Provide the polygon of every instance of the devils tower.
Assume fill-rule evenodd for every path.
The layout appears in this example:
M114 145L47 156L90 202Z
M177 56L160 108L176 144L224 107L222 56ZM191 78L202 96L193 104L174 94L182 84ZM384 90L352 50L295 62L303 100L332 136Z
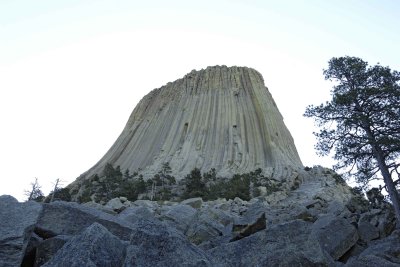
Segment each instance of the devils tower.
M169 162L174 176L180 177L188 173L195 167L204 172L214 167L220 176L252 171L258 168L265 169L278 176L285 175L288 169L302 168L302 164L295 147L292 136L284 124L283 119L260 73L253 69L245 67L214 66L198 71L194 70L180 79L152 91L144 97L134 109L123 131L109 150L84 176L101 172L106 163L133 171L139 171L145 175L151 175L159 171L163 163Z
M303 168L290 134L260 74L255 70L243 67L217 66L189 73L183 78L153 91L143 98L131 115L121 135L100 161L65 190L59 189L54 199L78 202L52 201L19 203L12 196L0 196L0 266L398 266L400 250L400 231L395 231L396 221L391 205L378 196L367 201L358 188L350 188L342 177L332 170L318 166ZM165 171L167 161L171 168Z

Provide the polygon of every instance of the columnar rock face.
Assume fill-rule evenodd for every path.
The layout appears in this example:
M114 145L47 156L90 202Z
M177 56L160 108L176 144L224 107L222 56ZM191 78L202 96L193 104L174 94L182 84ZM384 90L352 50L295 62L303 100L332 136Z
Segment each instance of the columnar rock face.
M293 140L273 99L265 85L262 76L256 70L245 67L214 66L198 71L193 71L176 81L152 91L141 100L132 113L123 131L114 144L98 163L86 173L86 177L95 173L100 173L106 163L133 171L139 170L145 175L151 175L159 171L163 163L168 162L175 176L179 178L188 173L197 166L203 173L214 167L220 175L249 172L258 168L269 169L276 175L286 175L288 167L292 169L301 168L302 164L295 147Z

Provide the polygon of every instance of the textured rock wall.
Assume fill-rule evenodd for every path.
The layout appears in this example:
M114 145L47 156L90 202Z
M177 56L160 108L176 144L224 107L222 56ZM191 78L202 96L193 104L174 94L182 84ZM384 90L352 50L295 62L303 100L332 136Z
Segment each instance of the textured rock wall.
M274 176L283 176L289 173L288 169L302 168L302 164L295 147L292 137L287 129L272 97L265 85L262 76L254 69L243 67L214 66L198 71L192 71L183 78L152 91L141 100L132 113L123 131L114 144L98 163L87 172L85 176L100 172L107 162L131 171L139 170L146 175L152 175L160 170L162 163L169 162L175 176L180 177L190 172L196 166L204 172L216 167L219 175L248 172L260 168L273 170Z

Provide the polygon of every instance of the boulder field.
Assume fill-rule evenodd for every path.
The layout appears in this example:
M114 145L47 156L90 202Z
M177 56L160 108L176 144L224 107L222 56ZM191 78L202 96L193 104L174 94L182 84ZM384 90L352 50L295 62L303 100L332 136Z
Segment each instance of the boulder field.
M309 171L311 179L305 179L296 189L276 192L272 195L254 198L249 201L238 199L218 199L214 201L204 201L200 198L188 199L180 202L140 200L132 202L123 197L115 198L104 205L92 202L81 204L70 202L56 201L51 203L19 202L11 196L0 196L0 266L226 266L400 266L400 232L395 229L395 218L390 204L384 202L371 204L361 195L352 192L351 188L336 179L323 168L315 167Z

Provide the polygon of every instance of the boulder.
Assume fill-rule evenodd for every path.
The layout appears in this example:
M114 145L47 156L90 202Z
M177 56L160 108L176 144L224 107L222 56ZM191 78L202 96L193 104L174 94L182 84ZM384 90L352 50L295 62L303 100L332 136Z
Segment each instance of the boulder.
M312 228L311 238L314 239L320 243L321 247L331 255L333 259L337 260L347 252L357 241L359 237L356 228L346 220L340 217L337 217L331 214L321 216L313 225Z
M118 213L119 212L126 208L123 204L120 198L113 198L106 203L105 207L109 208Z
M361 234L364 234L364 239L370 239L365 241L369 241L378 237L382 238L390 235L395 228L396 222L394 213L393 209L390 205L386 204L387 205L382 205L381 204L382 208L378 208L372 209L367 212L362 213L359 217L358 224L360 228L361 225Z
M196 197L198 198L193 198L187 199L181 202L181 204L186 205L188 205L196 209L202 208L201 207L203 203L203 201L201 197Z
M145 207L151 210L152 210L153 213L157 213L160 208L160 206L156 203L158 202L147 200L137 200L131 203L132 206Z
M264 197L266 202L271 205L273 205L278 204L278 203L286 198L287 198L287 192L283 191L278 191L267 195L267 196Z
M133 207L129 207L125 209L120 213L117 216L117 218L125 221L131 223L136 223L138 220L143 219L148 219L150 220L155 218L154 215L154 211L153 211L146 207L134 206Z
M84 203L82 205L92 208L94 208L106 213L113 214L111 215L115 215L118 213L114 211L114 210L110 208L95 202L92 201Z
M112 233L123 240L128 240L131 230L131 224L125 221L116 219L116 217L92 208L77 204L77 203L57 201L49 204L43 204L43 211L37 223L35 231L43 238L49 238L58 235L75 235L79 234L89 226L95 222L99 223L108 229Z
M231 205L230 210L231 212L237 214L237 215L241 215L245 213L247 211L248 207L248 202L243 200L238 197L234 197L236 198L233 201L229 200L228 203L229 201Z
M369 247L362 252L359 256L351 258L345 266L348 267L374 266L390 267L393 266L400 266L400 230L397 230L390 235L390 236L380 240L372 241Z
M45 240L39 243L35 249L35 257L34 266L41 266L51 259L56 253L59 249L63 247L63 245L72 237L63 235L59 235Z
M267 203L266 201L263 201L259 199L254 199L250 204L245 212L239 217L235 220L235 224L240 224L245 225L252 224L262 216L262 215L267 213L270 217L271 212L270 211L270 207Z
M372 240L379 238L379 230L369 222L367 221L362 221L358 223L358 228L357 230L361 240L367 243L371 241Z
M21 266L31 266L34 264L36 255L36 248L43 240L42 238L35 233L31 233L30 238L31 239L27 240L27 245L24 254L23 260Z
M230 210L230 203L224 198L219 198L216 200L207 202L207 204L213 206L214 208L226 211Z
M394 230L396 226L396 220L394 212L393 207L387 204L386 208L383 208L380 213L377 214L376 220L376 224L381 238L384 237L389 236Z
M5 195L0 196L0 266L20 266L22 262L29 241L33 232L34 226L38 219L40 213L42 209L42 205L36 202L32 201L21 203L11 196Z
M216 266L210 257L205 254L205 252L193 245L180 233L175 229L170 227L162 222L142 220L136 223L130 239L130 244L127 249L127 254L124 267L139 266L145 267L168 266Z
M232 231L233 231L235 235L231 241L235 241L251 235L259 231L266 229L266 220L265 213L263 213L254 223L243 225L233 225Z
M179 205L175 205L168 208L165 213L161 214L162 215L158 218L164 221L168 224L174 227L183 233L185 233L190 225L193 221L197 213L197 210L191 206L184 204L177 204Z
M230 215L225 211L209 207L207 207L199 211L195 219L189 226L185 234L190 241L198 245L204 243L202 242L211 241L216 238L218 238L225 235L227 238L231 238L231 226L234 220L234 217Z
M215 248L208 250L209 254L214 257L215 261L223 266L334 266L334 261L327 253L323 251L318 243L308 238L311 232L311 223L299 220L295 220L287 223L276 225L267 230L263 230L252 235L234 242L223 244Z
M99 267L122 266L125 257L126 249L126 244L112 234L103 226L97 223L94 223L86 229L79 235L72 238L45 264L43 266L51 267L64 266L94 266Z

